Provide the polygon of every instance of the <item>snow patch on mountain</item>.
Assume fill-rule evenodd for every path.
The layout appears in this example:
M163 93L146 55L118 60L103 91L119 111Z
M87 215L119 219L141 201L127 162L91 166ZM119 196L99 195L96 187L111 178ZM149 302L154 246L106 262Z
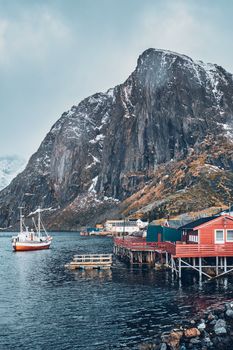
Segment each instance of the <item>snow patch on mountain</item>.
M6 187L17 174L23 170L26 164L25 160L21 158L18 156L1 156L0 159L0 190L1 190Z

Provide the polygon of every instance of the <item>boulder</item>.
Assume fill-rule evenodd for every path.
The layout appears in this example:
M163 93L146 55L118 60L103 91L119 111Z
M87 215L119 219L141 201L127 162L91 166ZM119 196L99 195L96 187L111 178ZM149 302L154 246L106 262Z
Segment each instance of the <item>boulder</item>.
M201 334L199 330L196 328L191 328L184 331L184 333L185 337L187 338L191 338L199 336Z
M201 339L200 341L199 337L194 337L196 338L192 338L190 341L191 344L196 345L201 343Z
M177 350L179 349L180 341L181 337L183 336L183 332L182 331L174 332L175 331L171 332L169 337L168 340L168 344L171 348L173 350Z
M167 350L167 346L166 343L162 343L160 349L161 350Z
M231 309L227 309L226 314L227 317L232 318L233 318L233 310Z
M215 315L214 317L213 313L209 313L207 319L208 317L208 321L211 321L215 319Z
M222 335L227 333L226 326L226 321L222 319L218 319L220 320L217 320L215 325L214 327L214 331L216 335Z
M226 303L225 305L225 309L228 310L233 310L233 303Z
M206 324L203 322L201 323L197 326L198 330L202 331L206 328Z

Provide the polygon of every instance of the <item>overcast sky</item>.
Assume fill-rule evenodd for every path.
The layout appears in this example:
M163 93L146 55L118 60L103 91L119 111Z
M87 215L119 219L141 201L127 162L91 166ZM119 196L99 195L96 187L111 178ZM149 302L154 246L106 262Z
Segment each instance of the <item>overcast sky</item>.
M36 150L46 134L62 113L88 96L98 91L104 91L124 81L135 68L138 56L149 47L168 49L189 55L193 58L220 64L229 71L233 73L233 27L232 23L233 1L229 0L84 0L0 0L0 94L1 98L0 113L0 155L17 154L27 158Z

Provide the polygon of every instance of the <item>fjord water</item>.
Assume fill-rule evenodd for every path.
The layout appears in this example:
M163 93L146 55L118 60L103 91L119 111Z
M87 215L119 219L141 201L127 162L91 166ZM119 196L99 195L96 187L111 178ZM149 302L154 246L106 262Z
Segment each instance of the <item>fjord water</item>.
M189 318L209 306L233 298L232 280L221 280L210 283L205 283L201 286L186 278L182 283L172 281L170 273L152 270L128 267L119 261L114 261L114 265L111 271L69 271L64 268L64 264L71 261L74 254L81 253L108 253L112 251L112 238L80 237L78 233L64 233L53 233L54 239L50 250L31 252L12 252L10 238L12 234L3 232L0 237L0 257L1 261L0 272L1 285L0 290L0 349L54 349L58 350L62 349L139 349L139 344L151 342L159 332L168 330L185 318Z

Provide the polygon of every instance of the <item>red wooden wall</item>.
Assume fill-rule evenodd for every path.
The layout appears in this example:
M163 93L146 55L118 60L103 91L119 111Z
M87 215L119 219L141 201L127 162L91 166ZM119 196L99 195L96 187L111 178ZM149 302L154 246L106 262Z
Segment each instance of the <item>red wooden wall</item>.
M233 220L230 219L224 216L220 216L220 217L203 225L203 226L199 228L199 244L215 244L215 230L219 229L224 230L224 237L225 245L233 245L233 242L226 242L226 230L228 229L232 229L233 231Z

